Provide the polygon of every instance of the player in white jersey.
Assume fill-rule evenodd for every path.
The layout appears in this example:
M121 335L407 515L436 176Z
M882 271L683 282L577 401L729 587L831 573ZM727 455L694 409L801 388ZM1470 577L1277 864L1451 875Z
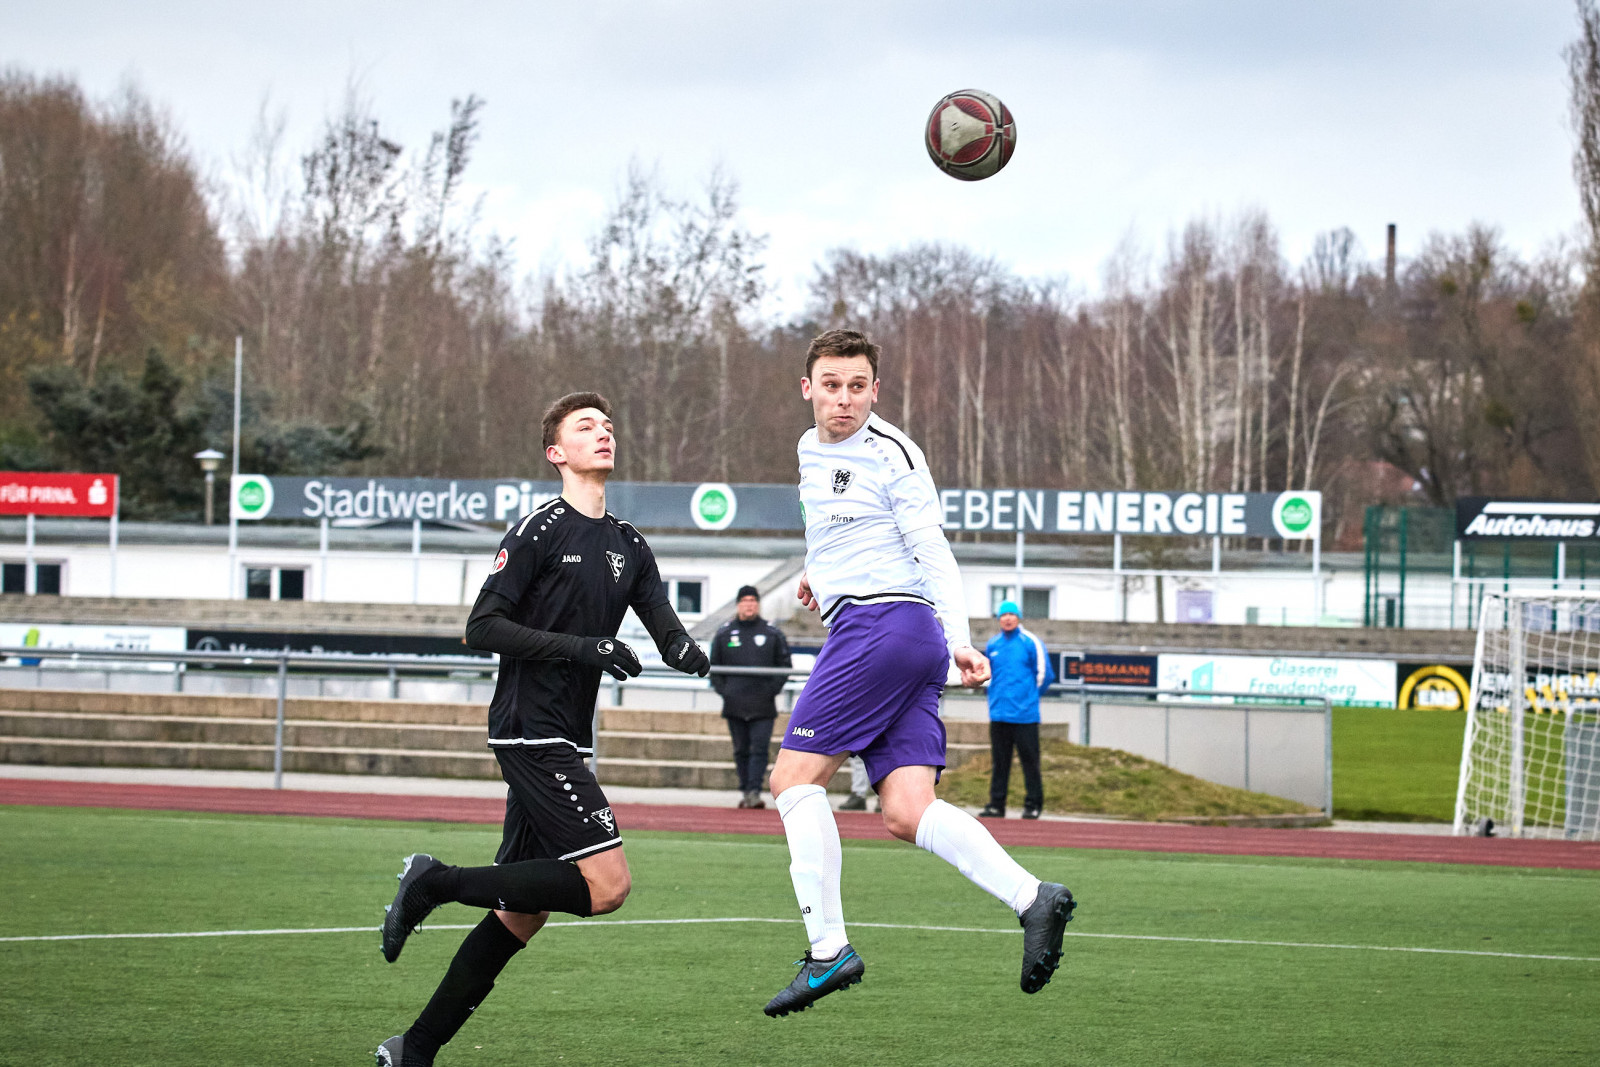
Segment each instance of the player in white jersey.
M1060 960L1064 924L1072 918L1073 897L1063 885L1040 882L1009 857L978 819L935 797L934 787L945 762L945 731L937 709L952 659L965 685L981 685L988 677L988 660L972 646L959 572L942 530L942 510L925 458L914 442L870 411L878 396L878 347L857 331L834 330L817 337L808 348L802 394L812 405L816 425L802 436L798 449L808 555L797 597L820 613L831 630L792 715L770 781L791 851L791 877L811 944L794 980L764 1008L769 1016L787 1015L861 979L865 965L847 940L840 894L842 856L837 827L823 788L851 753L863 757L888 831L943 858L1018 914L1025 934L1021 988L1029 994L1044 988Z

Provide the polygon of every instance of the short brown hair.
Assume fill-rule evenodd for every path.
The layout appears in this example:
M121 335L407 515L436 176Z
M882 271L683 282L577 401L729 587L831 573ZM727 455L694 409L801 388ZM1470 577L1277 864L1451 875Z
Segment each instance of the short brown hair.
M570 393L558 399L547 408L542 418L542 433L543 447L547 449L556 443L559 431L566 418L575 411L587 408L596 408L609 418L611 414L611 406L605 397L598 393L585 391Z
M872 342L860 331L845 329L836 329L825 332L813 339L808 347L806 357L806 378L810 377L816 360L825 356L840 357L864 356L868 359L874 381L878 376L880 347Z

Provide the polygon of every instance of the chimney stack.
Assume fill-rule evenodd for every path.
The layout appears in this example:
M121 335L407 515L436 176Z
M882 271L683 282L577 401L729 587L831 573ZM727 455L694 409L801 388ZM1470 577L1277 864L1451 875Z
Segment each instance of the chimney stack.
M1388 288L1392 290L1396 285L1396 224L1390 223L1387 227L1386 282Z

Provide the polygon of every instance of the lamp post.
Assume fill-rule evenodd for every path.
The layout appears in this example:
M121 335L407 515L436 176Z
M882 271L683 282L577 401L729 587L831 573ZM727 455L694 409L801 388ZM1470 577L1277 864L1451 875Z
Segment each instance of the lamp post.
M206 486L204 520L208 526L213 524L214 510L214 492L215 474L225 456L219 451L209 448L195 454L193 458L199 462L205 475Z

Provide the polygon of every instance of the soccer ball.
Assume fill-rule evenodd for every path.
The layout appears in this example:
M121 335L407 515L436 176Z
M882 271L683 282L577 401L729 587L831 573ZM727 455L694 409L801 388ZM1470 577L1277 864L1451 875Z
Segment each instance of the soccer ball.
M925 145L934 164L951 176L964 181L976 181L992 176L1008 163L1015 147L1016 135L1015 123L1009 110L995 95L979 90L961 90L944 96L934 107L925 127Z

